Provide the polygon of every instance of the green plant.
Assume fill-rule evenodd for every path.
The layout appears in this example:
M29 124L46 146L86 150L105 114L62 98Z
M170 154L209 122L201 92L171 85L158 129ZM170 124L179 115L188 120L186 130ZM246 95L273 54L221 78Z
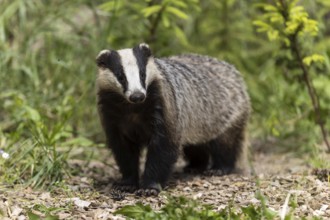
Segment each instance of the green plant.
M138 2L124 1L116 1L108 1L100 5L99 8L105 11L109 12L110 21L112 27L109 33L108 43L111 45L121 45L122 48L126 46L130 47L138 42L145 42L150 44L154 51L158 54L165 54L169 53L165 46L177 47L188 46L189 42L184 31L186 22L187 24L191 18L188 13L199 12L199 0L186 0L182 1L170 0L146 0ZM131 26L124 24L135 24L133 30Z
M148 205L144 205L139 202L134 205L128 205L121 208L114 213L119 214L131 219L141 220L143 219L147 220L156 219L167 220L186 219L193 220L197 219L222 220L238 220L242 219L247 220L260 220L264 219L271 220L279 218L279 214L266 207L265 202L266 198L258 192L257 197L261 202L261 206L250 205L236 209L230 204L224 209L218 212L214 211L211 206L203 205L194 200L183 197L168 197L168 202L158 211L154 210ZM289 205L292 209L285 217L286 220L291 220L296 219L293 214L296 204L295 200L291 198ZM316 220L321 218L313 217Z
M236 214L230 210L228 214L226 209L220 213L213 211L210 206L202 205L195 201L184 197L169 197L168 203L159 211L155 211L148 205L144 205L141 203L137 203L136 205L126 206L116 211L115 214L120 214L133 219L168 219L192 219L190 220L199 219L225 219L224 217L228 215L233 219L239 219L237 214Z
M60 208L52 207L48 207L44 205L34 205L32 208L31 207L27 213L27 217L28 216L30 220L42 220L40 219L47 220L57 220L60 218L52 213L57 212L61 210L67 210L67 208ZM33 211L36 211L41 214L38 214L34 213Z
M253 21L258 28L258 32L266 32L268 37L272 41L278 41L283 50L278 55L287 68L293 70L291 74L295 77L294 82L304 86L307 90L313 107L313 111L315 115L315 122L320 128L323 139L330 153L330 144L327 138L327 133L325 125L328 109L322 109L320 103L320 98L313 83L313 77L317 78L317 75L312 76L313 69L311 68L311 64L323 63L325 60L324 56L317 54L310 54L311 48L308 47L311 45L306 45L306 41L313 41L318 32L318 23L316 20L310 19L308 14L302 6L299 6L297 0L275 0L273 4L258 4L264 10L264 14L260 20Z
M6 160L4 164L6 171L4 172L7 180L14 182L21 181L26 182L32 186L40 186L45 184L50 185L62 179L63 173L68 173L67 159L72 146L66 144L65 140L71 137L72 138L67 122L73 110L71 107L75 105L68 105L68 102L72 101L68 95L53 113L57 115L62 119L58 121L59 122L48 124L53 121L46 116L41 115L38 110L29 106L22 100L19 102L14 102L7 105L7 108L15 108L18 118L25 120L17 120L18 128L14 135L32 136L33 138L26 139L25 141L19 141L12 145L7 151L11 154L10 159ZM62 148L58 148L58 143L62 141ZM18 97L23 97L22 95Z
M87 60L93 60L99 45L82 46L94 36L98 36L98 26L93 23L79 25L76 12L87 13L91 19L97 23L96 6L88 1L74 1L70 2L58 0L47 3L40 0L35 0L26 2L18 0L10 1L1 1L0 14L0 103L0 137L1 141L0 148L10 154L10 158L6 160L0 158L0 181L6 183L26 183L32 186L49 186L61 180L66 175L70 175L71 171L67 162L72 157L70 153L73 147L88 147L95 144L88 138L96 133L87 133L96 130L98 120L89 120L95 123L86 123L87 119L95 119L96 110L85 110L94 100L92 96L85 96L93 93L94 68ZM95 33L90 35L91 30ZM88 28L89 32L84 33Z

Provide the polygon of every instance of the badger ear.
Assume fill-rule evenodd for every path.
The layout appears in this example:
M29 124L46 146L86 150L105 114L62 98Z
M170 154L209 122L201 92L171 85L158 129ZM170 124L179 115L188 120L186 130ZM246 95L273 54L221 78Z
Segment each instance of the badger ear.
M139 48L143 53L146 57L150 57L152 54L151 50L148 44L144 43L140 43L142 44L139 44Z
M111 55L111 51L109 50L104 50L100 51L100 52L96 58L96 63L98 67L103 67L103 68L107 66L107 63L109 63L110 55Z

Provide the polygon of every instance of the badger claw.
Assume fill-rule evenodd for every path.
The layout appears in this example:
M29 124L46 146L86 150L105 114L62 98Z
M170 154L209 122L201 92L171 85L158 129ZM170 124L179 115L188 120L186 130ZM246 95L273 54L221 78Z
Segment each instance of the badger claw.
M153 196L157 196L160 192L162 188L160 184L155 183L151 183L151 184L146 185L141 188L142 189L137 190L135 194L138 196L147 196L145 197Z
M142 196L150 197L151 196L158 196L158 195L160 191L156 189L150 188L148 189L141 189L137 190L135 194L136 194L136 195L141 197Z

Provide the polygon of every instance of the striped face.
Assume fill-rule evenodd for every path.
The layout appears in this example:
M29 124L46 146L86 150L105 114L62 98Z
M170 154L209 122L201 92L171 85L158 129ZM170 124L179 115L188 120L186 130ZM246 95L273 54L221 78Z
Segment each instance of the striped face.
M97 81L97 85L99 89L110 90L115 91L123 95L129 102L134 103L141 103L145 100L147 87L151 77L147 77L148 72L147 70L147 66L151 57L151 52L148 45L144 44L140 44L132 49L124 49L116 51L114 50L102 50L99 54L96 60L97 64L99 68L99 72Z

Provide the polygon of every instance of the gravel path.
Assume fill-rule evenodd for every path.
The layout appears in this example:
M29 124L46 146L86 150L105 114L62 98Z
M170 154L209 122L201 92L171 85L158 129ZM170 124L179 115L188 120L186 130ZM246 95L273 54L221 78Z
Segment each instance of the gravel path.
M71 165L81 170L80 176L75 176L68 179L66 183L49 192L33 190L19 186L11 187L0 186L0 219L26 219L27 214L31 212L43 217L48 212L58 215L62 219L123 219L111 214L120 207L140 201L157 209L165 203L167 195L177 196L181 195L198 200L205 204L211 204L216 211L225 208L230 202L235 207L246 206L250 204L259 205L260 201L255 197L258 191L267 198L266 204L271 209L280 212L287 197L296 198L298 206L294 211L295 216L318 216L324 219L330 219L330 184L326 177L320 180L316 175L312 175L312 170L304 160L296 158L288 154L269 154L257 153L253 159L253 165L256 175L247 177L232 175L220 177L210 177L198 175L190 175L181 173L182 162L178 164L177 168L168 184L168 188L157 197L143 198L136 197L131 194L121 195L111 194L111 183L119 174L115 165L110 166L98 161L92 161L87 167L83 165L85 161L70 161ZM115 164L110 159L106 164Z

